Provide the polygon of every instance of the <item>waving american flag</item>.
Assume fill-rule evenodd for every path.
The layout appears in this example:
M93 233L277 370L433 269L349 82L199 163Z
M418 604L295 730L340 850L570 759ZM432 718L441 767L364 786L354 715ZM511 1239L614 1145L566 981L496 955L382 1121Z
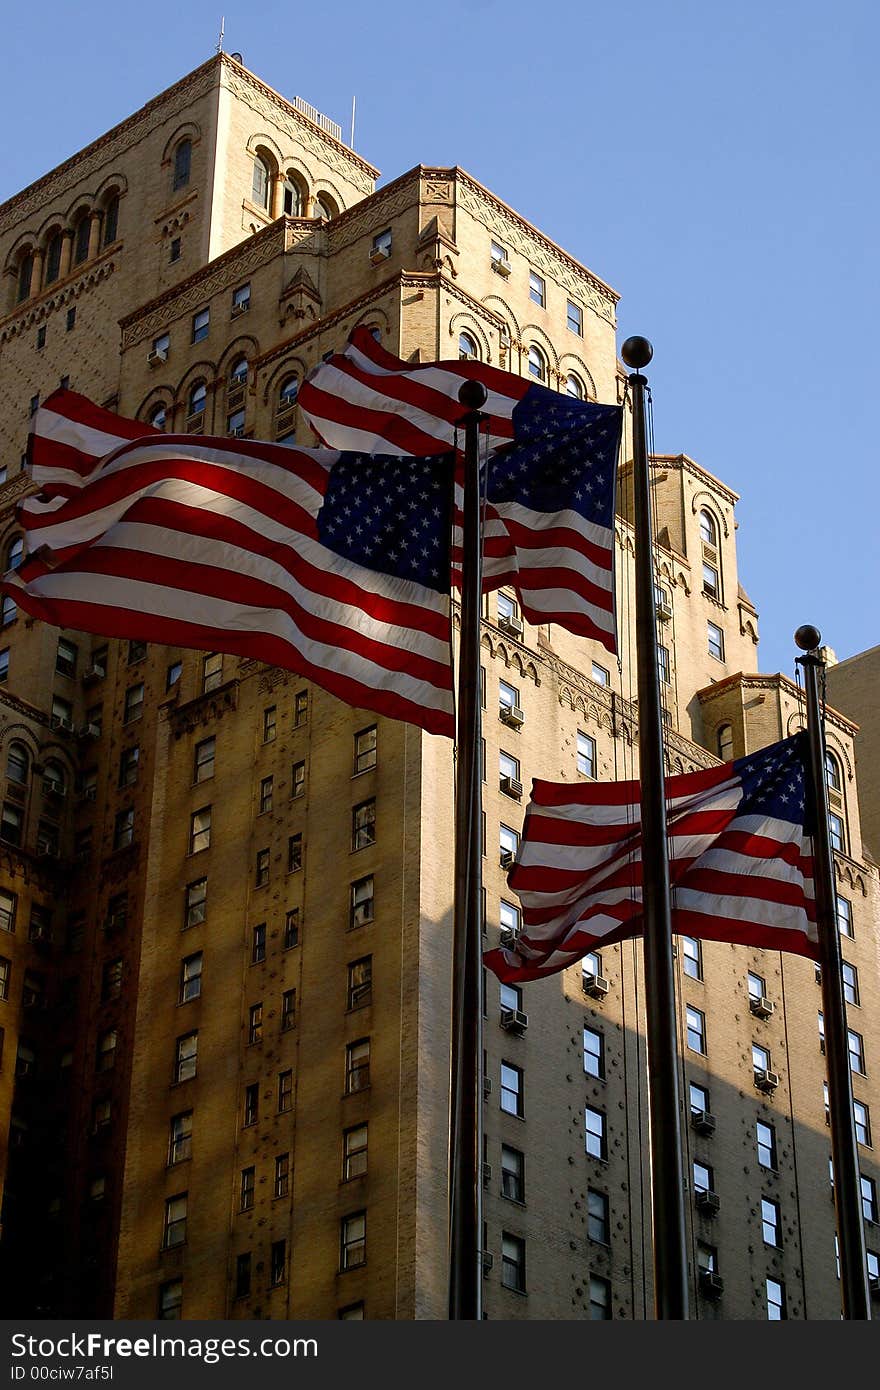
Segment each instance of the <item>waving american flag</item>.
M678 933L818 957L810 827L814 811L807 735L799 734L751 755L719 766L666 779L673 931ZM485 962L503 981L522 982L558 972L599 947L642 933L641 791L639 781L571 784L534 781L519 853L507 880L522 902L523 930L515 942L485 954Z

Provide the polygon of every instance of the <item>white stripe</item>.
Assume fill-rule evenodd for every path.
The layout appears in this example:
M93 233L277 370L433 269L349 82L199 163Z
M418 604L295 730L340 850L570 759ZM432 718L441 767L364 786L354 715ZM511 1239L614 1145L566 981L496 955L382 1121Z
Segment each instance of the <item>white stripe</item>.
M760 926L796 931L815 937L815 931L810 929L809 921L803 909L756 898L708 894L688 889L676 889L675 906L681 909L746 923L751 922Z
M39 440L67 445L86 455L91 455L96 461L129 441L125 438L90 427L81 422L59 413L50 408L43 407L35 414L32 432ZM84 483L82 476L73 469L62 470L66 476ZM40 475L41 479L44 473L38 469Z
M380 378L396 377L433 390L455 403L459 403L459 391L467 376L441 364L408 364L402 361L394 368L381 367L355 346L349 343L342 355L361 371ZM519 399L492 389L484 382L487 398L480 411L501 418L510 419ZM400 413L401 402L393 394L382 391L381 384L376 385L377 397L387 401L396 413ZM312 382L324 390L328 390L319 379L321 371L333 367L333 362L329 362L312 377ZM331 392L345 399L350 399L344 390Z

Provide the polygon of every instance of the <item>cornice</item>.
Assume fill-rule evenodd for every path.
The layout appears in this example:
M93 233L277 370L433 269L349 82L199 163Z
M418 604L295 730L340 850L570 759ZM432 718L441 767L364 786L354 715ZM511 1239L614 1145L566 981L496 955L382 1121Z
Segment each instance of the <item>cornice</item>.
M803 700L803 694L795 682L783 673L767 674L748 674L737 672L711 685L697 690L695 695L702 705L708 704L721 695L737 687L743 690L764 690L781 691L800 704ZM858 733L860 726L827 704L824 710L830 721L842 732L851 738Z
M22 470L0 487L0 516L4 521L10 511L14 509L23 496L37 492L38 488L33 482L30 474Z
M27 719L48 729L50 724L49 716L16 695L9 689L4 687L0 692L0 706L5 706L14 711L20 716Z
M183 704L167 708L166 716L175 739L179 739L183 734L222 718L224 714L237 709L239 680L232 678L210 692L204 693Z
M650 461L652 468L664 467L688 473L701 483L707 483L734 507L740 500L740 495L685 453L677 455L652 455ZM631 469L631 460L625 465Z

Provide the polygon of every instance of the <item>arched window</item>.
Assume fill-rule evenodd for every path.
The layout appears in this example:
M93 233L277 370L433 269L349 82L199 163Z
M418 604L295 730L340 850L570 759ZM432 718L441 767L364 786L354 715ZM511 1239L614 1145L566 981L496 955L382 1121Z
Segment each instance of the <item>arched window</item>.
M59 762L53 760L46 762L44 770L44 781L46 789L60 796L65 796L67 791L67 778L64 768Z
M287 378L283 381L279 389L278 407L279 411L286 410L293 406L296 402L298 394L298 379L295 375Z
M103 243L106 247L117 239L118 230L119 196L115 193L107 202L104 214L104 227Z
M6 559L6 570L12 570L16 569L21 565L24 552L24 540L22 536L17 536L10 543L7 550Z
M160 402L152 407L148 417L148 422L153 428L164 431L166 427L167 419L167 407L164 402Z
M718 755L724 762L732 760L733 744L733 733L732 726L726 723L721 725L717 731L717 749Z
M836 757L831 753L826 751L825 758L825 767L826 783L829 790L838 794L838 797L842 795L842 780L841 776L840 765Z
M572 373L567 376L565 386L565 394L573 398L579 399L583 400L585 394L583 384L575 374Z
M704 509L699 512L700 535L704 543L717 548L718 538L718 529L714 517Z
M542 383L546 381L547 373L547 369L546 360L542 351L537 346L533 345L529 350L528 355L528 368L529 374Z
M191 416L204 412L206 405L207 388L205 381L199 381L193 385L189 393L188 402L188 415Z
M74 263L78 265L86 261L88 257L90 234L90 218L88 214L83 214L76 225L75 236Z
M33 252L29 251L22 256L19 265L17 295L17 302L21 302L27 299L30 295L34 261Z
M187 186L190 180L192 143L188 138L180 141L176 148L174 156L173 191L176 191Z
M295 217L300 217L304 216L305 202L303 191L298 182L289 172L285 179L283 189L283 210L284 214Z
M269 202L271 182L271 171L267 162L262 157L258 156L254 158L252 181L252 202L258 207L266 209L269 207Z
M469 333L463 332L459 336L459 358L463 360L479 360L479 351L475 340Z
M30 762L30 757L26 746L20 742L13 742L8 749L6 768L6 775L9 780L24 786L28 781Z
M338 215L338 209L333 199L327 193L321 193L317 195L313 209L313 216L331 220Z
M2 605L0 605L0 626L5 627L12 623L17 618L17 606L12 596L8 594L4 594L2 598Z
M55 231L47 242L45 265L45 284L48 285L54 282L59 278L61 258L62 240L60 231Z
M276 408L275 437L279 442L285 442L295 437L296 405L298 394L299 382L295 374L285 378L281 383L279 388Z
M229 383L230 387L240 387L246 385L248 374L248 362L246 357L242 356L235 361L231 368L229 376Z

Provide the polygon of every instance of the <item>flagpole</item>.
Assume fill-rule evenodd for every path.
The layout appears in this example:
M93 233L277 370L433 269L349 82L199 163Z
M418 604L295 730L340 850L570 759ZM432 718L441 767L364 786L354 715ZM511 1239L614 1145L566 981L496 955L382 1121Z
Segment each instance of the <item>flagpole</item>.
M655 1318L666 1320L688 1318L688 1295L684 1211L681 1123L680 1117L669 868L667 842L663 737L656 630L656 611L649 467L646 436L644 391L648 380L637 370L629 375L633 413L633 477L634 493L639 756L642 804L642 863L646 1018L649 1096L654 1294ZM638 370L650 363L654 349L644 337L629 337L620 351L625 365Z
M453 972L449 1178L450 1209L448 1312L450 1320L482 1319L482 1180L482 1026L481 971L482 919L480 632L482 573L482 547L479 474L479 428L487 392L481 383L469 380L460 387L459 400L468 412L459 423L465 428L465 463L458 694Z
M842 959L837 920L834 862L830 836L825 761L825 743L818 688L820 672L826 665L819 651L822 635L813 625L803 625L795 633L795 643L805 654L795 660L804 672L808 730L815 796L816 822L813 832L814 889L816 902L834 1186L839 1248L842 1314L846 1319L871 1320L870 1297L867 1279L858 1154L854 1120L853 1095L849 1059L846 1010L842 978Z

